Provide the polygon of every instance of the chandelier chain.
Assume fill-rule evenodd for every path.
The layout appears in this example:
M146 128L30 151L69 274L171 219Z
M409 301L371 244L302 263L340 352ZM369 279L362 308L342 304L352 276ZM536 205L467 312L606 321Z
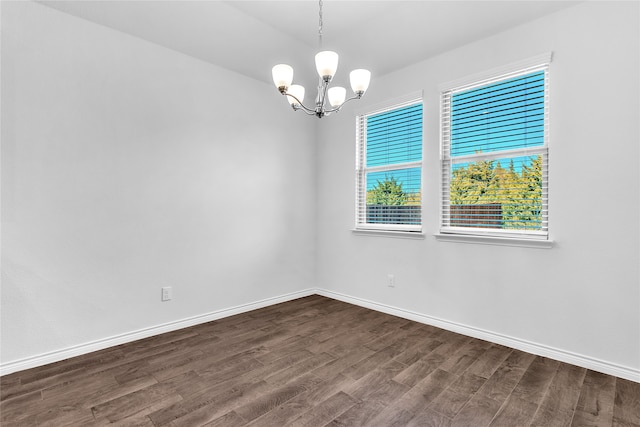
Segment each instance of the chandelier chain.
M323 0L319 0L319 28L318 26L319 44L322 49L323 26Z

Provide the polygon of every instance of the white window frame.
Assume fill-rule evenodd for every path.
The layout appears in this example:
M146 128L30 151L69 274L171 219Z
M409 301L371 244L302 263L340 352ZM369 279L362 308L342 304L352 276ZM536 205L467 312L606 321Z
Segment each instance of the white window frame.
M444 84L440 86L441 97L440 104L441 123L440 136L441 187L440 198L440 232L435 236L440 240L477 243L502 244L520 246L551 247L548 228L548 185L549 131L549 69L553 53L549 52L520 62ZM544 145L540 147L499 151L458 157L454 161L450 155L450 102L453 94L459 92L494 83L520 75L531 73L545 69L545 80ZM543 155L543 159L542 230L506 230L486 228L458 227L450 226L449 209L449 188L452 163L457 163L482 160L494 160L502 157Z
M416 161L382 166L366 167L367 154L366 150L367 144L366 140L367 130L367 117L420 103L423 104L423 113L422 124L424 128L424 115L423 92L419 91L367 109L356 112L356 186L355 227L353 231L368 235L379 232L380 234L392 232L399 232L406 235L421 235L422 228L423 197L423 182L424 172L423 168L424 148L424 132L423 130L422 156L420 161ZM420 208L421 215L420 224L378 224L366 222L367 173L390 171L411 168L420 167L421 173L420 191L421 195Z

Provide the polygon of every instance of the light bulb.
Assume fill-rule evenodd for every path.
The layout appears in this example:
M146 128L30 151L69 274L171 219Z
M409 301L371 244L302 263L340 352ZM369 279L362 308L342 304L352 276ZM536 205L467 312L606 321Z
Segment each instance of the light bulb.
M291 105L298 104L302 104L304 97L305 92L305 88L303 86L299 85L291 85L287 91L288 94L295 96L295 99L291 96L287 96L287 99Z
M364 93L368 88L370 81L371 74L370 71L363 69L357 69L350 72L350 82L352 89L356 94L360 92Z
M345 100L346 96L346 89L343 87L333 87L328 90L328 94L329 102L333 107L337 107L343 104Z
M274 83L277 88L283 88L286 90L291 84L293 80L293 68L286 64L278 64L272 68L272 75Z
M325 78L328 76L330 80L335 74L337 70L338 63L339 57L337 53L332 51L323 51L316 54L315 58L316 68L318 73L320 77Z

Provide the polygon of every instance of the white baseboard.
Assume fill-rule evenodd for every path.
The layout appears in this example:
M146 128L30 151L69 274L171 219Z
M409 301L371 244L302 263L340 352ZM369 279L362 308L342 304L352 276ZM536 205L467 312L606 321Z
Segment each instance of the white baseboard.
M419 313L324 289L308 289L237 306L152 327L115 336L64 349L6 363L0 365L0 376L40 366L137 340L215 320L303 297L316 294L418 322L476 338L499 344L537 355L542 356L640 383L640 370L619 365L578 354L481 329L445 320Z
M560 349L550 347L520 339L473 327L441 319L415 312L323 289L317 289L316 293L323 296L389 314L465 335L505 346L589 369L640 383L640 370L611 363Z
M0 376L56 362L77 356L145 338L212 321L295 299L316 294L315 289L309 289L236 306L168 323L122 334L63 349L34 356L6 363L0 365Z

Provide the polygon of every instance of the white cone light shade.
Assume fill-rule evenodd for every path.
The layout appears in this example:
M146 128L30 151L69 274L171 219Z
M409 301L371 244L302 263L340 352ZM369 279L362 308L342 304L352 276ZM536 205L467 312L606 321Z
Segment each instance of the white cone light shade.
M279 88L282 87L288 88L291 84L293 80L293 68L286 64L278 64L272 68L272 75L275 86Z
M287 100L291 105L304 103L303 102L305 92L305 88L303 86L299 85L291 85L287 91L288 94L295 96L298 100L296 102L296 99L290 96L287 96Z
M316 54L315 58L316 68L318 73L320 77L324 77L328 76L333 77L337 71L338 61L339 57L337 53L332 51L323 51Z
M333 87L328 90L329 103L334 107L340 106L344 103L346 96L346 89L342 87Z
M361 92L365 92L368 88L370 81L371 75L370 71L363 69L357 69L350 72L350 82L352 89L354 93Z

